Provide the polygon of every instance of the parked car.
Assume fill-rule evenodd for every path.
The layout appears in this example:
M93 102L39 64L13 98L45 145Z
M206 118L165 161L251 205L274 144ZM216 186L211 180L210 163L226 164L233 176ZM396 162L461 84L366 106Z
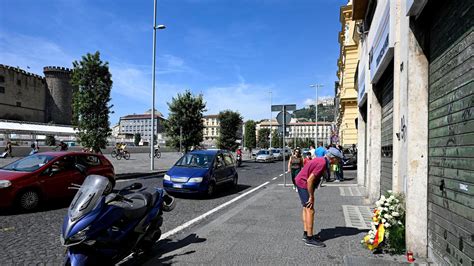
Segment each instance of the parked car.
M255 161L258 162L273 162L275 159L271 150L260 150L257 154Z
M68 189L73 184L82 184L87 175L95 174L107 177L111 181L110 192L115 184L115 175L113 165L102 155L79 152L44 152L31 155L11 163L0 169L0 207L10 207L16 204L20 208L24 210L32 210L36 208L45 200L61 198L73 197L77 190ZM79 169L85 170L85 173L81 173Z
M292 150L290 148L286 147L282 149L281 150L280 148L282 156L285 156L286 159L290 157L292 154Z
M261 150L259 149L256 149L252 150L251 156L254 157L256 157L258 152Z
M350 152L348 149L345 149L343 154L344 154L343 164L343 168L346 168L357 169L357 154L355 153Z
M281 152L281 149L271 149L272 152L275 159L276 160L283 160L283 156Z
M230 152L223 150L196 150L183 155L165 175L163 181L163 187L167 192L192 193L197 193L204 194L208 196L212 196L218 186L225 184L232 184L233 187L236 187L238 183L238 177L233 156Z

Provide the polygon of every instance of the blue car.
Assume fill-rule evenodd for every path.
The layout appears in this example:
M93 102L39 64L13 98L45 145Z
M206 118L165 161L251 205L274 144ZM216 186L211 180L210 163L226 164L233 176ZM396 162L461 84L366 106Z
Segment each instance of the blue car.
M196 150L188 153L181 157L176 163L165 175L163 181L163 187L167 192L190 193L197 193L209 196L213 195L217 187L223 184L230 184L235 188L238 183L238 175L236 169L236 164L232 154L224 150Z

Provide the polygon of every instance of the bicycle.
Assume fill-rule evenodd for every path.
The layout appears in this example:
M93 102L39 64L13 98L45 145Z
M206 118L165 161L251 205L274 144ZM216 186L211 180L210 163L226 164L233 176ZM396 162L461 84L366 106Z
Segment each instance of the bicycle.
M152 156L158 159L161 158L161 153L159 149L155 149L154 152L154 156ZM149 153L149 158L151 158L151 153Z
M115 157L117 160L121 160L123 157L125 160L129 160L130 158L130 154L129 152L125 150L126 151L118 151L115 156Z

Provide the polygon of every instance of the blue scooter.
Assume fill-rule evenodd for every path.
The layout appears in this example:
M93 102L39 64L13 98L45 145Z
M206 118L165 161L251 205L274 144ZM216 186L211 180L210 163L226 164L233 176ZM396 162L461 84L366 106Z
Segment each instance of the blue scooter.
M170 211L174 209L175 199L158 187L154 193L132 191L142 188L142 184L135 183L121 190L117 193L104 194L110 185L108 178L98 175L89 175L81 186L75 186L79 189L70 205L62 226L61 241L67 249L64 265L106 265L115 264L131 254L138 254L149 251L161 236L160 227L163 221L162 211Z

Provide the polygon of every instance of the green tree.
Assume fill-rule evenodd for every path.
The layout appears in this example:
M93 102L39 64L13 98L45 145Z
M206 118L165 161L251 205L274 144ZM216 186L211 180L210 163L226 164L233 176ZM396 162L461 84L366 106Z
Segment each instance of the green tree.
M256 122L252 120L247 120L249 121L245 122L245 143L246 147L250 149L250 150L256 147Z
M186 153L191 146L200 144L203 139L203 132L204 126L202 121L204 112L206 111L206 105L203 99L202 95L195 96L188 90L181 94L178 93L177 97L172 98L171 103L167 103L169 108L169 114L168 121L165 122L165 130L169 138L169 143L172 147L179 148L180 146L180 129L182 129L182 144Z
M218 115L218 119L220 126L220 132L219 136L217 140L217 145L220 149L224 149L232 151L236 150L239 145L236 141L242 136L240 136L242 121L242 116L237 112L229 110L224 110L226 111L221 111Z
M134 142L135 146L139 146L139 144L141 140L141 135L140 133L136 133L134 136Z
M48 146L54 146L56 145L56 141L54 135L47 135L45 140L45 144Z
M272 147L281 147L282 143L282 138L278 132L277 128L276 130L275 128L272 133Z
M106 147L107 142L107 138L111 133L109 122L109 116L110 110L113 106L109 104L112 85L111 74L109 71L108 62L103 62L100 58L100 52L83 56L81 61L74 61L71 83L75 88L73 95L73 126L78 129L78 136L82 145L88 148L92 148L93 151L98 152Z
M268 128L260 128L258 132L258 139L257 143L258 147L263 148L269 148L269 143L270 129Z

